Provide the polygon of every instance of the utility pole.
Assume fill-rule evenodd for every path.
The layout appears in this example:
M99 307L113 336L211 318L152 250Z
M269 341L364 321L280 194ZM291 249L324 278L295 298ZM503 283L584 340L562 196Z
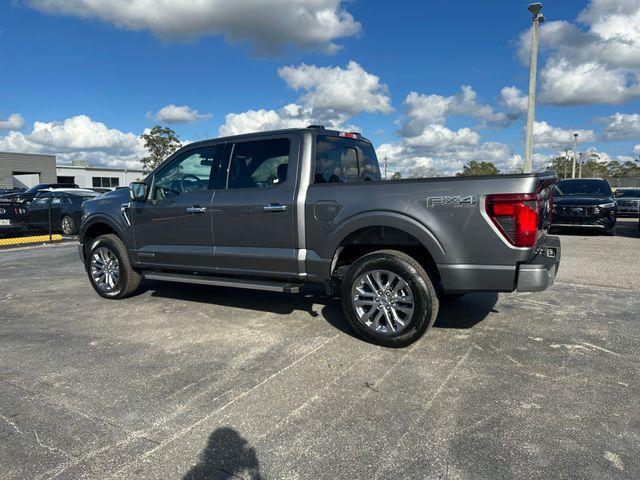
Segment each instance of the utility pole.
M578 133L574 133L574 140L573 155L572 174L572 178L576 178L576 170L577 150L577 143L579 134Z
M533 3L528 6L528 10L532 13L533 26L532 29L532 44L530 62L530 70L529 89L525 145L525 158L524 173L532 173L532 145L533 129L535 114L535 101L538 51L538 41L539 23L544 21L544 15L539 12L542 8L542 3Z
M387 180L387 172L388 162L388 158L386 155L384 158L384 179Z
M564 173L563 178L567 179L567 170L569 161L568 150L569 149L565 149L564 156Z

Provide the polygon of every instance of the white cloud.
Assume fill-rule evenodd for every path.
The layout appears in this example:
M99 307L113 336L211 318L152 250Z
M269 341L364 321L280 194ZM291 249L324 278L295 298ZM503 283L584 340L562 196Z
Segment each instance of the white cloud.
M635 154L636 154L640 155L640 143L639 145L635 145L634 150L633 150Z
M109 1L89 0L24 0L32 7L48 14L76 16L87 19L98 19L112 24L119 28L131 30L147 30L164 39L173 40L188 40L210 35L224 35L230 42L249 42L258 54L270 54L280 52L284 47L291 45L307 50L320 50L331 53L341 48L334 41L338 39L355 35L361 31L361 26L345 8L343 0L170 0L113 0Z
M365 71L360 65L352 61L345 68L337 67L320 67L305 65L284 67L277 70L280 77L292 88L303 92L297 103L291 103L279 109L260 109L237 113L230 113L225 116L225 122L218 130L222 136L283 128L305 127L311 124L322 124L328 127L353 130L357 128L347 124L351 117L361 113L388 113L392 111L387 86L381 83L379 77Z
M0 130L7 130L12 131L21 130L24 126L25 122L23 116L17 113L9 115L8 120L0 120Z
M116 129L110 129L103 123L95 121L85 115L78 115L60 122L35 122L30 133L11 132L6 137L0 137L0 150L30 153L44 153L56 155L61 161L84 160L94 165L120 166L133 168L142 166L139 161L147 154L142 140L132 133L126 133Z
M585 143L596 141L596 134L591 130L569 130L551 126L545 121L539 122L534 122L533 135L533 143L535 147L540 147L554 149L559 149L570 148L574 141L574 133L579 133L578 142Z
M211 119L213 115L209 113L202 114L187 105L177 106L173 104L169 104L162 108L154 115L150 111L147 115L148 118L154 118L156 121L170 124L187 123Z
M522 114L527 111L528 103L528 98L521 90L514 86L510 86L502 88L499 101L508 111Z
M640 138L640 114L630 114L616 113L600 121L606 123L604 130L604 138L607 140L631 140Z
M386 155L389 163L389 176L398 170L405 177L409 177L416 173L416 169L421 172L425 167L429 168L430 176L452 175L462 170L463 166L471 160L493 162L502 174L516 171L521 167L522 159L520 155L514 153L507 145L497 142L487 142L476 145L444 145L436 149L426 150L409 146L406 142L402 141L397 143L380 145L377 150L381 163Z
M420 94L416 92L410 92L405 99L406 118L400 132L403 136L408 137L420 135L426 127L433 124L444 125L449 116L467 116L479 121L479 128L490 126L506 126L521 115L523 111L516 96L522 93L514 87L506 87L502 90L501 95L509 112L496 112L490 105L478 103L477 94L471 86L463 85L460 92L454 95L446 97L438 94Z
M286 83L290 87L297 91L302 90L306 92L298 99L301 103L317 112L337 113L352 116L362 112L375 113L389 113L393 111L390 102L387 86L381 83L379 77L366 71L356 62L350 61L346 68L337 67L319 67L312 65L286 66L279 69L278 74Z
M391 172L399 171L403 176L421 176L426 173L432 175L436 172L441 175L451 175L461 170L464 164L472 160L493 162L504 173L517 170L522 160L520 156L515 154L508 146L498 142L482 142L478 132L468 127L452 130L445 125L449 117L456 116L469 117L478 121L476 128L492 126L506 126L521 115L526 109L526 99L520 90L515 87L506 87L501 90L499 100L506 112L496 111L492 106L478 102L477 95L471 86L462 86L460 92L451 96L410 92L404 100L405 112L398 134L401 138L399 142L379 146L380 157L388 156Z
M278 110L267 110L263 109L255 110L250 110L240 113L230 113L225 116L225 122L219 129L219 134L222 136L239 135L238 134L255 132L287 128L298 128L305 127L314 122L310 117L311 113L308 109L296 104L290 104Z
M580 14L577 20L586 28L564 21L545 22L540 28L540 43L542 51L550 54L540 73L540 101L555 104L618 104L640 97L640 3L636 0L592 0ZM523 62L528 63L531 41L530 30L521 34L519 53Z
M406 138L406 145L413 147L421 147L426 150L436 150L444 148L448 146L473 146L478 144L480 137L478 133L466 127L460 129L456 131L451 130L445 126L436 124L432 124L425 127L419 135Z

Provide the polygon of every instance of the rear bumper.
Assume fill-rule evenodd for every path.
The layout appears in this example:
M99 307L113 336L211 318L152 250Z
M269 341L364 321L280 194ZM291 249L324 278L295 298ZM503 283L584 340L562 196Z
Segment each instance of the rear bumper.
M529 261L515 265L487 265L465 264L441 264L437 265L440 275L443 289L445 293L461 293L486 291L493 292L532 292L545 290L553 284L559 267L561 252L560 239L556 236L547 235L544 244L537 247L535 256Z
M519 265L516 283L516 291L521 292L530 292L543 291L553 285L559 266L561 254L560 238L548 235L544 246L538 249L538 253L530 262Z

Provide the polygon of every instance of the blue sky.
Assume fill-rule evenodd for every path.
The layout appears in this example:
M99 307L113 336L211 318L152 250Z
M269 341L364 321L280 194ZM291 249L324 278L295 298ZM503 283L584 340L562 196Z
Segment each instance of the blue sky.
M245 12L226 12L225 1L210 0L210 10L193 14L187 0L175 0L173 12L156 15L157 0L113 1L111 11L91 10L86 0L18 0L0 5L0 149L56 153L62 162L80 158L91 163L132 166L142 153L137 136L156 123L170 124L184 140L197 140L240 131L291 126L313 120L337 126L356 127L371 139L399 170L408 175L416 166L451 174L470 159L495 161L505 172L518 167L524 141L522 100L528 86L528 65L519 58L526 55L530 16L523 1L487 1L478 11L472 2L422 2L262 0L262 10L250 15L256 0L247 0ZM584 132L581 150L595 149L606 159L629 159L640 152L640 5L631 0L544 1L547 20L541 31L540 98L535 119L539 121L535 160L538 167L566 145L574 129ZM462 85L470 86L476 97L461 98ZM291 103L301 108L294 114L284 114L282 108ZM509 98L502 94L504 87L516 87ZM185 107L169 109L157 117L163 106ZM228 113L241 114L230 122L226 117ZM301 12L308 23L301 22L294 12ZM414 103L404 101L415 91Z

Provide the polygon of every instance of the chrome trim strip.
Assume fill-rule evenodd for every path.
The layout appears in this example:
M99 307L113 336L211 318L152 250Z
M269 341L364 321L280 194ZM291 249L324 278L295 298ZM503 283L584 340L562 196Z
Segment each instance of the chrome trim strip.
M306 239L305 216L305 211L307 192L310 183L312 155L312 147L313 135L309 132L304 132L301 139L302 143L301 145L302 149L300 157L299 170L299 182L296 201L297 229L297 248L299 249L298 258L298 268L300 276L306 276Z

